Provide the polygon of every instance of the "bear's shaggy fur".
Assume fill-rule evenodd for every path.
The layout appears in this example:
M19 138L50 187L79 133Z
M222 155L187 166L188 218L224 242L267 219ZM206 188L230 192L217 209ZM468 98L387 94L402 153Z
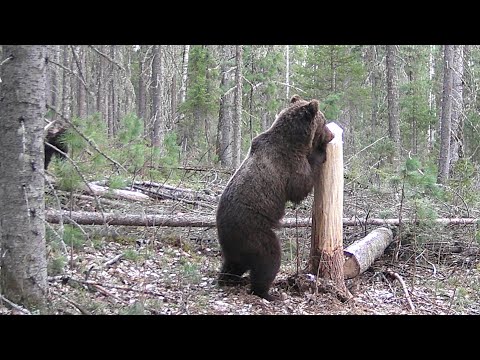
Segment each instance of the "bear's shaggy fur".
M281 255L280 242L273 230L284 215L286 202L299 203L308 196L313 187L315 170L312 165L316 166L325 160L325 141L329 141L334 137L325 126L325 120L318 108L318 100L306 101L294 96L289 107L281 111L272 125L268 130L254 138L248 155L228 183L221 197L217 210L217 230L223 258L223 263L218 280L218 285L229 285L241 283L245 272L250 271L251 292L270 301L275 299L268 291L280 267Z
M64 141L63 142L62 136L67 132L67 127L63 126L56 127L50 128L47 132L45 136L45 142L50 144L56 147L63 152L66 153L68 152L68 147ZM65 157L64 155L46 144L44 146L45 157L44 168L46 170L54 155L60 157L58 158L64 159Z

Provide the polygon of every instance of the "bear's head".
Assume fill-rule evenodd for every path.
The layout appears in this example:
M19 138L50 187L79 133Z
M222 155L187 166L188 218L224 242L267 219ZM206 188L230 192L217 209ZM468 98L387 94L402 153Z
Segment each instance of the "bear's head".
M330 142L334 138L334 134L326 126L326 119L324 115L318 108L319 104L317 100L313 100L310 102L306 102L308 101L302 99L298 94L292 96L290 103L290 107L309 104L315 102L316 111L315 112L316 116L315 120L316 126L316 130L315 134L314 143L318 145Z
M334 137L334 135L326 125L326 119L324 115L318 108L318 100L311 100L316 102L317 109L315 117L315 134L312 141L312 158L315 163L321 163L325 161L326 157L326 146ZM290 101L290 107L304 106L310 103L304 100L298 95L293 95Z

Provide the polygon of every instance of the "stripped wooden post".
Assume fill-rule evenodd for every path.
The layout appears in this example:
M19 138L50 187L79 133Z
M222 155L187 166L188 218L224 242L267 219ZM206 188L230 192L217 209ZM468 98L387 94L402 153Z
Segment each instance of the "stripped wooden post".
M343 232L343 189L344 185L343 168L343 142L342 138L343 130L335 123L326 124L336 137L326 146L326 162L321 166L319 177L315 179L314 192L314 201L312 211L312 241L310 261L310 271L323 279L332 281L341 298L349 299L351 295L345 286L344 273Z

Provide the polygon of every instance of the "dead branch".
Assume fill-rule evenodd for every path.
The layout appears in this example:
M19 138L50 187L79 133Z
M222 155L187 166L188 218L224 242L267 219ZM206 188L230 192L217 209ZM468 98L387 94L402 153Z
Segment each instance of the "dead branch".
M95 94L88 88L88 87L83 78L83 76L81 76L75 72L56 62L50 59L48 61L53 64L61 68L68 73L78 78L88 93L92 96Z
M104 295L112 297L118 301L124 304L128 305L130 304L126 301L118 297L107 290L100 285L98 284L91 284L91 286Z
M1 300L7 304L12 308L26 315L32 315L30 311L26 309L21 306L14 303L6 298L2 295L0 293L0 300Z
M106 267L110 266L117 262L122 258L124 257L124 254L122 253L109 260L104 263L103 266Z
M386 272L390 275L396 278L400 283L406 296L408 303L412 312L415 312L415 308L410 296L408 290L404 281L402 277L397 273L389 269L388 268Z
M84 76L82 72L82 68L80 62L80 61L76 52L73 45L70 45L70 48L74 58L75 62L77 66L78 71L78 75L77 75L80 79L82 84L83 84L88 93L92 96L96 95L95 94L94 92L90 90L88 86Z
M70 304L74 306L75 308L79 310L82 315L91 315L91 313L80 305L73 301L69 299L65 296L61 294L56 294L59 296Z
M189 200L164 193L160 193L159 191L154 191L145 189L135 185L132 187L144 193L147 193L149 197L156 198L162 200L168 199L173 200L180 201L189 204L197 206L201 206L206 207L210 209L215 209L216 207L212 205L196 201Z
M99 196L103 196L117 198L122 198L135 201L146 201L151 200L149 196L139 192L119 189L110 189L110 188L94 184L95 183L89 182L84 190L93 195Z
M10 55L0 63L0 66L4 65L4 64L10 60L14 59L13 58L13 57L14 56Z
M103 213L104 217L99 212L89 212L61 211L49 209L45 213L45 218L47 222L54 223L59 223L61 216L66 223L72 220L82 225L103 225L101 224L132 226L155 226L178 227L216 227L216 219L214 215L205 216L180 214L162 215L157 215L151 214L147 215L127 214ZM303 227L311 227L311 218L284 218L280 223L280 227L288 228ZM442 218L434 220L436 223L444 225L453 225L476 224L480 219L466 218L455 218L449 219ZM372 218L367 221L366 224L371 225L398 225L398 219L378 219ZM351 226L366 225L364 222L343 218L343 226ZM408 222L411 220L405 219L401 222Z
M121 70L125 72L125 69L119 64L114 60L107 55L97 49L92 45L87 45L97 53L108 60L110 62L115 65Z
M235 169L227 169L207 168L202 167L186 166L179 166L175 167L169 166L150 166L149 164L148 168L161 169L168 169L183 170L187 171L210 172L214 172L232 175L234 173Z

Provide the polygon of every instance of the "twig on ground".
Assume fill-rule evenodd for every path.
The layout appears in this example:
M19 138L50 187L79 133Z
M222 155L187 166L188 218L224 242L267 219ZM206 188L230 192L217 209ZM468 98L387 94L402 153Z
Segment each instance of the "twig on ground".
M26 309L21 306L14 303L6 298L2 295L0 293L0 300L4 301L6 303L12 308L21 312L26 315L32 315L30 311Z
M115 263L119 261L120 259L124 257L124 254L122 253L109 260L104 263L103 266L106 267L110 266Z
M415 308L405 283L402 277L397 273L389 269L388 268L386 272L390 275L394 277L399 281L402 286L403 290L405 294L409 305L412 312L415 312Z
M59 294L56 294L66 301L72 305L79 310L82 315L91 315L91 313L80 305L69 299L63 295Z

